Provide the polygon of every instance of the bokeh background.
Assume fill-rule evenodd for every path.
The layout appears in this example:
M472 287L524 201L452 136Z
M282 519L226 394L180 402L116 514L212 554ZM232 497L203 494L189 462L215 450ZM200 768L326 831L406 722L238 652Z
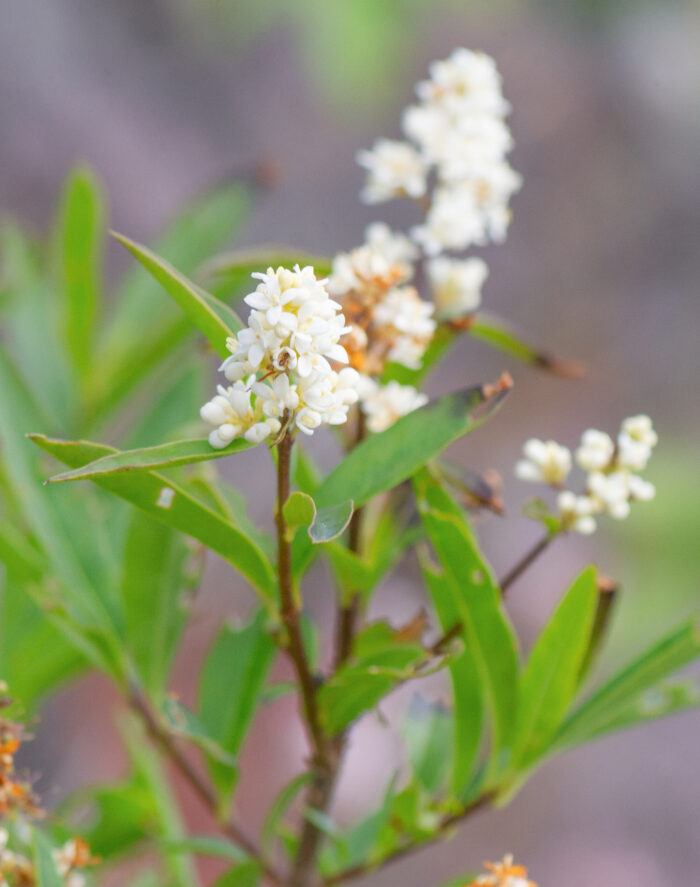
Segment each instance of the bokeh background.
M405 218L400 207L365 208L357 199L362 177L353 155L380 135L397 136L400 113L430 61L463 44L495 55L513 106L514 165L525 177L507 244L482 251L491 269L483 303L550 351L584 360L590 371L585 381L553 380L471 342L454 352L431 386L434 391L495 377L506 365L516 375L516 391L497 419L455 448L454 457L477 469L497 468L504 473L507 518L484 520L479 530L498 572L507 568L539 532L517 513L529 491L509 476L523 439L535 435L575 445L581 430L592 425L614 431L624 415L651 413L662 437L648 475L658 486L658 500L591 539L566 540L546 555L513 590L511 611L525 638L532 637L567 580L590 558L622 583L623 593L606 666L621 661L699 606L700 598L699 479L700 263L700 3L680 0L401 0L4 0L0 28L0 206L41 233L49 228L62 178L78 160L90 163L107 186L112 227L147 242L182 203L234 170L271 157L280 177L260 201L238 245L281 242L322 253L360 244L365 225L379 216L399 226ZM367 880L367 885L433 886L509 850L527 864L541 887L645 887L697 883L700 870L700 714L691 714L602 741L549 764L505 811L487 814L462 830L457 838ZM59 795L83 782L118 773L123 764L112 726L117 702L101 680L90 677L68 688L44 708L32 754L44 790ZM304 753L291 702L283 701L262 715L246 751L247 771L240 793L242 815L253 826L280 782L293 773ZM358 730L334 812L340 823L349 821L377 799L401 752L394 734L372 717ZM222 618L247 610L251 597L222 564L211 561L173 684L185 694L210 635ZM414 563L409 563L382 588L375 610L398 621L410 617L420 602ZM254 456L236 478L262 517L269 478L263 454ZM327 578L320 572L307 590L309 606L323 618L331 616ZM108 274L116 275L127 261L114 244L107 255ZM198 823L196 801L182 794L189 822Z

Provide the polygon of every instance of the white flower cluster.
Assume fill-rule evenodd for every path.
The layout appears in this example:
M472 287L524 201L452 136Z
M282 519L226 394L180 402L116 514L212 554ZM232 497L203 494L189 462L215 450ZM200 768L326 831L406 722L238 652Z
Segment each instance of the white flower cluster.
M480 307L482 298L481 291L489 272L488 267L482 259L473 256L463 260L453 260L442 255L429 261L426 266L426 270L437 312L441 318L448 319L473 313Z
M332 272L328 281L328 289L332 296L340 297L352 292L361 293L372 287L387 289L410 280L414 273L413 263L418 256L418 249L407 236L394 232L384 223L376 222L367 227L365 234L365 243L349 252L336 255L333 261Z
M646 414L625 418L615 441L603 431L591 429L584 432L573 457L576 465L587 473L585 489L582 495L561 488L566 481L572 468L572 457L569 449L552 441L528 440L523 448L523 458L516 464L515 473L520 480L545 483L560 489L557 499L557 505L563 528L585 534L593 533L596 528L595 515L606 514L616 519L624 519L629 515L631 502L648 501L655 497L655 487L636 473L645 469L658 439L650 418Z
M372 203L403 196L420 198L428 193L428 177L433 172L436 180L425 222L412 230L413 237L429 255L437 255L445 250L462 250L472 245L503 240L510 220L509 199L521 184L521 178L508 164L506 157L514 142L504 119L510 109L502 94L501 79L493 59L485 54L458 48L448 59L431 64L430 79L417 85L418 104L406 108L402 120L404 133L410 141L379 140L371 151L359 152L358 161L369 173L362 198Z
M357 401L358 372L348 366L335 372L330 362L347 363L348 354L338 341L348 330L339 304L331 299L323 281L317 280L311 266L279 269L252 275L261 281L256 290L244 299L251 309L247 327L226 342L231 355L220 367L232 385L227 388L219 385L217 395L200 409L201 417L214 428L209 437L210 446L221 449L240 436L254 444L281 433L283 421L307 434L323 424L343 424L346 420L349 406Z
M423 355L435 332L436 323L433 317L434 305L422 300L414 287L408 286L391 289L375 307L373 321L379 333L388 344L386 356L388 360L416 369L420 367Z
M350 331L344 342L350 354L350 363L361 371L380 375L386 360L400 363L410 368L418 368L423 355L434 334L436 323L433 317L434 305L420 298L416 289L407 283L413 275L417 249L407 236L392 231L384 223L374 223L367 228L365 244L347 253L341 253L335 257L328 285L329 291L340 300Z
M394 380L383 386L367 376L362 376L359 389L360 397L360 407L367 418L367 428L375 434L385 430L391 426L400 418L424 405L429 401L427 395L417 391L415 387L408 385L402 385Z

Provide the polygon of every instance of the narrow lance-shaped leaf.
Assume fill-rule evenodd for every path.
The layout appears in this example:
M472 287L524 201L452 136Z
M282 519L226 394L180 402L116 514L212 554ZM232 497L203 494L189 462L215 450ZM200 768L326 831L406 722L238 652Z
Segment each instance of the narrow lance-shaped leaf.
M329 474L316 491L315 500L318 506L337 504L352 499L357 509L373 496L392 488L408 478L451 443L475 428L491 416L502 402L513 383L507 375L493 385L476 386L439 398L399 419L392 427L363 441Z
M220 515L194 497L184 488L156 472L142 472L108 475L94 479L96 484L142 509L165 524L197 539L232 564L263 594L269 604L274 600L276 593L276 582L270 563L254 542ZM64 463L73 466L87 463L111 452L109 447L84 441L70 442L49 439L42 435L32 434L29 439Z
M235 312L224 303L215 298L188 279L168 262L158 256L146 247L136 243L121 235L114 233L113 236L129 250L153 276L184 311L192 323L203 333L217 353L222 357L227 357L226 340L242 328L242 324Z
M209 734L230 754L237 754L250 726L260 698L260 693L275 655L275 646L266 631L266 614L259 610L251 621L241 628L224 626L211 649L201 672L199 695L200 703L200 720ZM210 761L212 772L223 792L229 792L235 783L236 772Z
M598 594L595 569L590 567L578 577L560 603L533 648L522 677L516 729L517 733L513 765L517 768L525 768L538 757L561 722L576 691L582 663L588 648Z
M82 375L88 368L91 357L90 352L94 322L99 303L101 282L100 257L103 234L102 226L103 222L102 199L97 181L89 170L81 169L73 172L66 185L62 203L59 235L60 239L60 255L64 301L64 323L66 342L76 368Z
M139 510L132 510L123 555L123 569L121 579L121 596L124 612L126 646L135 663L143 683L152 697L159 698L164 692L171 663L186 616L184 597L186 588L193 585L195 578L189 565L190 555L186 541L171 529Z
M126 451L113 451L85 465L67 472L63 472L48 479L47 483L54 483L87 479L93 480L122 472L131 472L150 471L161 468L171 468L220 458L247 450L253 445L242 439L234 440L224 449L214 449L207 440L195 439L180 441Z
M423 471L415 481L417 505L431 543L440 561L445 576L451 584L462 628L462 636L466 646L471 652L478 670L493 723L492 771L497 774L507 762L512 745L514 729L514 714L517 708L519 666L515 635L502 605L501 595L492 574L460 509L427 471Z
M573 712L561 727L552 744L552 751L558 751L576 745L601 732L606 732L606 725L612 725L626 706L637 704L644 693L657 687L660 681L700 656L700 633L694 619L682 625L646 651L610 679Z

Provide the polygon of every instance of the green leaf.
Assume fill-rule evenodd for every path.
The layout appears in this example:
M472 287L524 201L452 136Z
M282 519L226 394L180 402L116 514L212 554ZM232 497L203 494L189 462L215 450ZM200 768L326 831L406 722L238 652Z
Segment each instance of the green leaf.
M401 418L390 428L363 441L327 476L316 492L315 500L318 506L328 506L352 499L357 509L374 496L396 486L411 476L429 460L437 455L451 443L479 425L493 414L507 394L509 384L505 383L494 387L478 386L442 397Z
M251 861L239 865L227 872L215 882L214 887L257 887L260 883L262 875L260 864Z
M268 812L262 830L262 847L265 852L269 852L273 841L279 830L281 822L288 809L301 790L309 783L312 777L310 773L306 772L300 774L290 781L278 794Z
M283 508L284 515L290 529L302 526L308 527L308 535L314 545L330 542L342 534L348 525L353 513L353 504L352 500L318 509L312 497L305 493L297 491L292 493Z
M589 567L575 581L553 614L534 646L522 675L518 712L513 767L522 769L527 768L547 746L562 720L577 689L582 662L588 648L598 594L595 568Z
M598 689L567 718L552 743L552 750L557 751L577 745L595 736L616 728L616 719L627 709L642 705L643 695L650 691L654 692L660 681L700 656L700 632L693 620L685 623L647 650Z
M465 642L463 652L450 663L449 667L453 691L454 721L454 755L452 779L452 792L460 797L470 782L481 743L484 719L484 692L481 675L474 654ZM448 632L461 623L460 600L459 590L445 573L434 569L423 556L421 564L425 581L443 631ZM466 638L466 633L463 629L461 638Z
M200 856L224 858L240 863L248 860L248 853L237 845L221 837L204 835L193 835L182 839L165 842L163 846L167 853L182 853Z
M158 256L146 247L138 244L121 235L113 233L114 237L130 251L163 287L183 310L195 327L201 331L220 357L227 357L226 340L236 334L242 327L241 321L232 309L203 290L178 271L168 262Z
M33 711L41 700L78 673L86 664L86 659L65 639L32 598L28 589L9 570L0 594L0 673L27 710Z
M32 841L36 875L36 887L63 887L64 882L59 873L52 854L52 847L48 839L38 828L33 828L32 833Z
M186 739L206 753L212 760L229 768L237 768L237 758L228 752L209 734L199 718L176 699L167 695L163 700L161 710L165 718L168 732Z
M413 772L420 783L434 796L443 787L447 770L454 755L454 737L453 720L449 711L440 704L430 704L416 695L411 702L407 716L402 728L402 734L409 753L409 759Z
M328 733L332 735L339 733L362 714L375 707L379 701L400 683L415 675L417 667L426 661L426 653L420 644L402 639L399 633L383 621L369 626L355 638L352 660L341 667L321 686L318 696L321 718Z
M164 692L171 664L186 618L184 600L186 591L193 591L199 577L199 570L190 576L191 568L188 564L190 552L182 537L166 526L138 510L132 510L124 549L121 594L124 610L126 647L149 694L155 698L160 698Z
M215 640L202 669L199 688L200 720L207 732L230 754L236 755L252 722L275 652L275 646L267 633L266 614L259 610L250 621L240 629L225 625ZM235 784L236 775L213 765L212 771L224 791L230 791Z
M129 757L141 777L152 802L156 818L155 829L160 838L168 842L184 840L186 836L172 792L158 756L146 739L143 729L135 720L129 719L123 723L122 732ZM200 883L191 859L181 853L167 858L174 885L181 887L196 887Z
M291 268L298 263L302 267L309 265L313 266L317 278L323 278L330 273L332 261L327 257L309 254L291 247L275 246L266 246L248 250L234 251L222 254L206 262L200 271L203 284L222 300L240 296L246 286L252 291L258 281L251 282L251 275L255 272L264 272L270 267L275 269L280 266Z
M493 315L483 313L479 313L467 331L469 335L482 341L497 349L509 354L522 362L534 365L540 368L562 376L578 378L584 375L584 367L576 361L563 360L536 348L524 340L503 321Z
M492 748L492 769L496 774L507 762L513 740L515 714L517 707L519 669L516 638L502 604L501 595L493 576L459 507L426 470L415 479L417 505L431 543L438 557L454 598L440 604L444 617L458 615L465 646L473 655L492 720L493 737ZM442 593L445 589L442 583L432 590ZM467 693L474 696L474 687L470 682ZM453 622L442 626L448 631L455 626ZM454 605L457 613L449 614Z
M56 475L48 479L47 484L86 479L94 480L104 476L122 472L150 471L159 468L169 469L174 467L217 459L250 449L253 445L242 439L235 440L223 449L213 449L206 440L185 440L132 450L112 452L76 469Z
M171 263L175 263L182 273L191 277L200 265L222 247L241 226L251 208L258 187L252 177L248 175L227 182L198 196L169 225L153 246L153 252ZM189 331L188 326L182 326L174 305L161 298L159 285L140 268L132 265L127 271L114 297L115 310L105 336L100 343L100 353L105 355L110 381L107 387L122 375L124 368L140 361L144 343L144 332L148 330L148 339L153 338L155 330L159 330L159 339L175 329L173 319L180 331L173 344L183 341Z
M66 183L61 205L60 234L61 281L64 294L64 322L66 342L76 368L82 376L90 366L94 322L99 304L101 283L100 256L103 234L103 202L98 183L91 171L87 169L77 169L71 174Z
M229 562L247 578L252 585L260 591L269 603L276 599L276 577L268 560L260 549L243 533L210 508L194 497L183 487L156 472L138 471L99 477L94 480L96 484L140 508L161 522L197 539ZM114 452L110 447L83 441L69 442L51 439L36 434L28 436L34 443L70 467L82 465Z

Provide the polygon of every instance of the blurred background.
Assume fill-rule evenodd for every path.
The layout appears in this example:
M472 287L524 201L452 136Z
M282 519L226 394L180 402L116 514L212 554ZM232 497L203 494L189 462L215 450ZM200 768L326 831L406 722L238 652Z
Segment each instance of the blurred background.
M366 224L380 217L398 226L408 222L401 206L364 207L357 198L363 177L353 156L380 136L398 137L400 114L429 63L461 45L493 54L502 72L516 146L511 163L525 176L508 242L481 252L491 268L483 305L509 320L531 340L562 356L580 358L590 369L585 381L554 380L469 340L456 350L430 385L432 392L492 378L507 366L515 376L516 391L495 421L454 448L454 458L476 469L498 468L504 475L507 518L482 520L479 531L498 573L508 568L540 532L517 514L529 491L510 473L524 439L536 435L574 446L582 430L593 425L614 433L623 417L643 411L651 414L662 438L647 475L658 488L656 503L638 507L624 524L606 524L594 538L561 541L516 585L509 607L525 639L532 637L566 582L591 558L624 588L605 668L626 658L698 607L700 563L699 431L700 317L697 283L700 278L700 4L686 0L430 0L198 0L5 0L0 29L0 207L42 234L50 228L62 179L75 162L87 161L106 185L112 227L141 242L150 240L179 206L232 172L269 158L275 162L279 180L264 193L236 246L279 242L328 254L360 244ZM368 885L432 886L511 850L542 887L646 887L697 883L700 864L697 825L700 814L700 715L694 713L601 741L547 765L506 811L486 814L461 831L458 838L365 881ZM118 774L122 763L112 721L117 702L99 678L74 683L43 709L32 754L42 790L60 794L86 781ZM279 784L294 773L304 752L290 700L264 710L246 750L247 772L238 796L244 820L256 825ZM401 751L392 732L370 717L358 729L333 813L340 822L349 822L377 801ZM212 558L173 684L186 697L195 668L218 622L251 606L244 584ZM415 564L410 562L383 586L374 611L398 622L412 616L420 602ZM265 516L266 454L255 453L232 477ZM319 572L307 590L308 605L324 619L331 615L327 578ZM109 245L106 273L114 277L128 264L117 245ZM187 819L198 823L197 803L184 792ZM427 696L442 693L440 682L425 687Z

